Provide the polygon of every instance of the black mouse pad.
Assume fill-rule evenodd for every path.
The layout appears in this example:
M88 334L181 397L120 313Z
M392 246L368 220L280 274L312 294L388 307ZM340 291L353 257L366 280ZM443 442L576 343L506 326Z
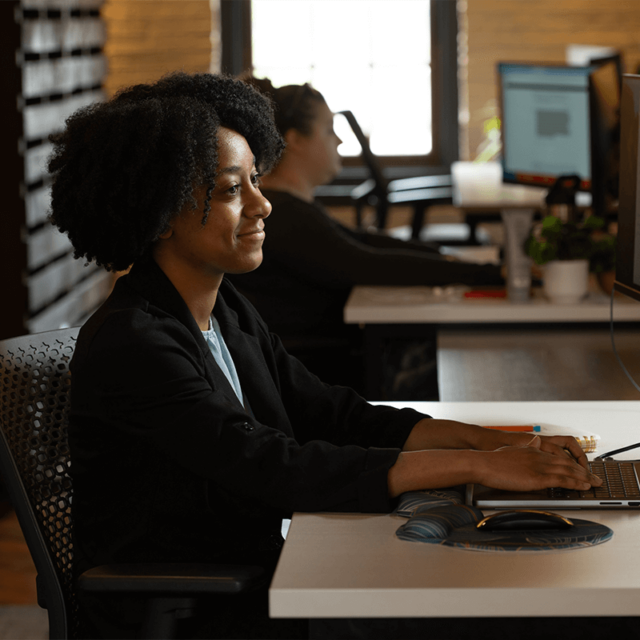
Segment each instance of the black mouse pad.
M479 531L475 526L484 516L480 509L462 504L462 497L455 492L435 490L435 491L414 492L404 493L394 514L409 518L395 533L400 539L481 551L546 551L589 547L608 541L613 535L613 531L604 525L594 522L570 517L575 526L565 530L517 531Z

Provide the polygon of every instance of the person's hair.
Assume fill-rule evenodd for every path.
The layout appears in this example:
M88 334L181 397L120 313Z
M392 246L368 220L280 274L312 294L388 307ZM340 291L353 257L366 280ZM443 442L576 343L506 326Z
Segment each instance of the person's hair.
M53 178L50 221L62 231L67 233L74 248L76 258L83 257L111 271L123 270L147 254L152 245L168 227L171 220L188 203L197 208L194 189L203 185L207 187L202 223L206 224L218 166L218 131L221 126L234 130L246 139L255 157L258 171L268 172L277 161L285 145L273 121L273 107L268 99L247 83L221 75L174 73L153 84L141 84L122 90L112 100L83 107L68 118L64 132L50 136L55 146L47 167Z
M268 78L247 77L246 81L258 88L262 93L270 97L275 106L275 121L280 133L284 136L289 129L294 129L306 136L311 135L313 124L317 116L317 108L319 104L327 104L322 94L308 83L301 85L285 85L276 89Z

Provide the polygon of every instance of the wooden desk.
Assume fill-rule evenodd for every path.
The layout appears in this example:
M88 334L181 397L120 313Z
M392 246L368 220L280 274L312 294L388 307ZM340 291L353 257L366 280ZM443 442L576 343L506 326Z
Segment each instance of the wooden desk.
M546 552L478 552L398 540L394 533L405 519L390 515L344 514L295 514L270 590L270 616L275 617L342 618L378 618L588 616L638 616L640 598L640 511L590 511L581 511L579 516L605 524L614 530L613 540L593 548ZM548 425L582 428L602 435L600 452L639 441L640 406L638 402L545 403L397 403L397 407L410 405L435 417L489 424L540 423ZM640 453L632 451L617 457L631 459Z
M367 386L370 398L376 399L375 390L380 388L381 354L385 341L404 336L420 337L436 333L439 399L447 401L568 400L621 400L638 398L638 393L619 366L612 348L609 332L610 302L608 297L593 291L585 301L572 305L555 305L546 300L539 291L527 303L513 303L503 298L465 299L462 294L465 288L434 289L423 287L355 287L347 303L344 313L345 322L360 324L365 330ZM616 344L623 363L640 383L640 303L616 294L613 311Z
M608 327L577 327L573 324L529 326L524 330L516 325L457 328L453 325L441 326L437 335L437 359L439 400L444 401L517 401L596 400L640 400L640 394L627 377L615 356ZM630 323L615 325L614 336L617 353L634 380L640 385L640 328Z
M388 324L446 324L575 323L608 322L610 317L610 301L607 295L594 291L582 302L568 305L554 304L547 300L540 290L535 290L532 298L528 302L514 303L505 298L464 298L467 287L386 287L358 286L353 289L344 309L344 319L347 324L373 325ZM640 303L624 296L616 294L614 302L614 322L640 322Z
M477 214L499 212L508 209L526 209L541 210L545 205L544 201L548 191L547 187L540 187L502 183L502 168L499 162L476 163L472 162L459 161L452 164L453 204L461 209L467 214ZM585 207L591 205L591 194L579 192L576 197L576 204L580 207Z
M523 208L538 210L545 206L544 200L548 190L547 188L502 183L502 168L499 162L477 163L460 161L452 163L453 201L454 205L462 209L466 213L484 213L499 212L505 209Z

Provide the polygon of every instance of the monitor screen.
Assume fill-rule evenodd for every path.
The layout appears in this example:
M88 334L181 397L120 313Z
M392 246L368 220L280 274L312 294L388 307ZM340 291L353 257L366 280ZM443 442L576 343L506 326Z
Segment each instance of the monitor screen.
M590 78L592 67L580 67L516 63L498 63L501 109L503 157L503 181L544 186L552 186L559 175L577 174L581 179L581 189L590 191L592 178Z
M626 74L623 78L621 105L620 167L618 222L618 228L616 254L616 289L640 301L640 191L638 187L640 182L639 142L640 128L640 76Z

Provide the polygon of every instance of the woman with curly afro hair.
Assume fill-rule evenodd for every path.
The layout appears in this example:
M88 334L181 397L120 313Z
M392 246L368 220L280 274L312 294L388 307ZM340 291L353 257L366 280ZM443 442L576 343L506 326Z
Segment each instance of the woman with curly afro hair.
M199 562L259 565L273 572L282 544L282 520L295 511L389 512L401 491L471 482L518 488L588 485L587 471L564 454L567 447L584 463L580 447L570 438L540 439L527 448L527 435L498 432L430 418L413 410L370 405L349 388L326 385L288 354L254 308L230 284L224 274L249 272L261 264L265 224L272 207L259 190L260 173L271 169L282 149L269 100L245 83L222 76L174 74L152 85L141 85L122 91L113 100L80 110L67 121L66 130L57 137L49 167L53 176L52 221L70 236L77 255L112 270L132 269L118 280L109 298L81 329L73 358L69 435L74 491L74 572L110 563ZM298 638L305 636L304 622L268 620L266 586L248 595L200 601L194 617L180 622L183 637ZM133 598L85 596L80 601L85 637L137 637L143 603ZM550 471L560 466L566 471L562 479Z
M215 141L217 131L221 124L240 133L247 141L256 157L256 165L261 172L269 170L278 158L284 145L273 123L272 111L263 98L244 83L227 79L225 83L210 74L195 75L175 74L164 78L154 85L139 85L121 92L109 104L99 103L80 110L69 118L65 132L51 137L56 146L48 167L53 179L51 221L70 236L77 257L84 257L112 271L124 270L147 253L151 245L167 227L172 216L189 204L195 208L193 184L206 185L208 190L201 223L206 222L210 207L209 200L218 163ZM214 108L199 98L205 95Z

